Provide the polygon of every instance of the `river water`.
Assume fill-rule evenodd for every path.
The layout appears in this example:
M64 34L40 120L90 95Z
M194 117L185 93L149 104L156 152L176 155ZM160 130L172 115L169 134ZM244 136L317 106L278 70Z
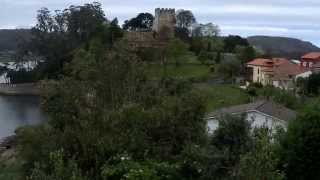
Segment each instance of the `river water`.
M46 121L46 117L44 113L40 110L40 98L36 96L0 96L0 139L14 134L15 129L22 126L27 125L35 125L40 123Z

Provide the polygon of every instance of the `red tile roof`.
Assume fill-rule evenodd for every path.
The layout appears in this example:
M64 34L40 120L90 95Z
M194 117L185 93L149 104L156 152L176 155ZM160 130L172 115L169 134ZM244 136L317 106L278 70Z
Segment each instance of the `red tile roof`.
M283 58L278 58L268 59L258 58L251 61L246 64L249 65L258 66L269 67L273 67L275 65L279 65L286 62L287 61L288 61L287 59Z
M289 61L286 62L281 64L282 65L276 66L274 68L274 78L275 80L284 79L290 79L293 78L289 76L295 76L303 73L308 71L308 69L302 67Z
M258 59L254 59L254 60L247 63L248 65L261 66L271 66L273 65L269 65L266 63L271 62L273 61L269 59L257 58Z
M320 58L320 52L312 52L307 54L303 56L302 55L302 59L314 59L319 60Z

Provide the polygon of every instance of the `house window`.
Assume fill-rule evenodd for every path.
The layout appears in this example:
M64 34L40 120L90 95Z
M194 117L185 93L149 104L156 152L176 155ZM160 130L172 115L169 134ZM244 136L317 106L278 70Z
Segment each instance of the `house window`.
M258 75L260 73L260 69L258 67Z

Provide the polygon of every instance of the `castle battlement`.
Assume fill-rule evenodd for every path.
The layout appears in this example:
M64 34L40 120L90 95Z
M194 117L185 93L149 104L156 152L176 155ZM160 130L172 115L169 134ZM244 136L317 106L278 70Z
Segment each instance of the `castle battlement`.
M162 14L168 14L175 15L175 9L173 8L156 8L155 11L155 13L159 15Z

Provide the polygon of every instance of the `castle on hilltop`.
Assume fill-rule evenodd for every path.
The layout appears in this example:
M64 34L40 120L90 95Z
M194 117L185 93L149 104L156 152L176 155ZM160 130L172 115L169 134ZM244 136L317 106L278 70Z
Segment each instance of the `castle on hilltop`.
M176 23L176 16L175 9L160 8L156 8L158 9L155 9L155 17L153 25L153 31L160 33L164 28L168 28L168 32L169 31L171 35L174 35L174 30Z
M168 40L172 39L173 38L175 33L176 19L176 14L175 9L161 8L156 8L155 11L155 16L153 24L152 31L150 32L130 31L125 34L125 38L133 49L141 48L156 47L163 47L167 44Z

